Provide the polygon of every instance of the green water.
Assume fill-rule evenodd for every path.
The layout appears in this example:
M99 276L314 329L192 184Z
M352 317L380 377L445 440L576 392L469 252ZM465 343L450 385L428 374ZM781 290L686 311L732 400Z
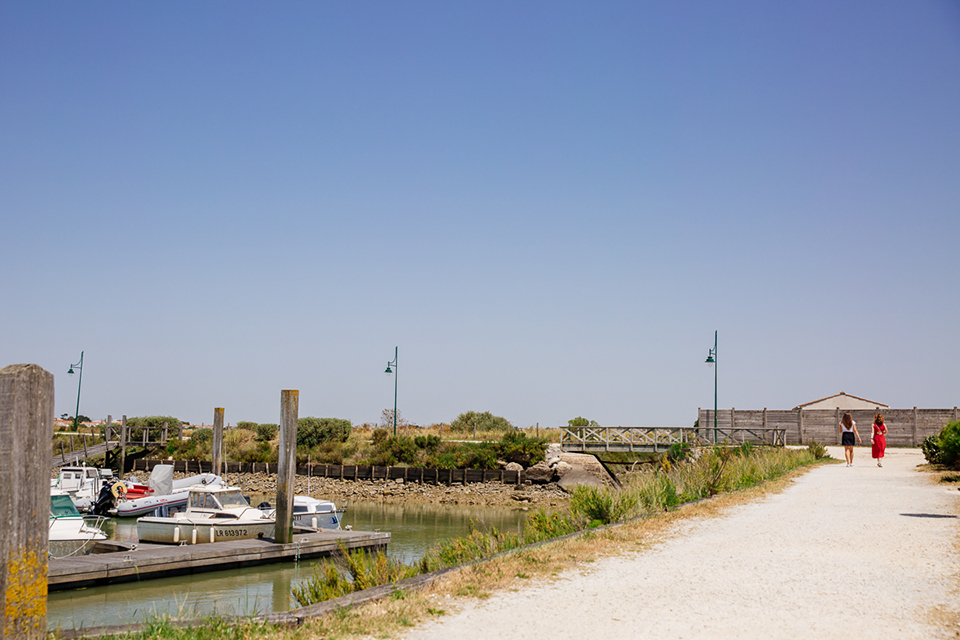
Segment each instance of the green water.
M155 616L186 617L205 617L215 615L245 615L287 610L295 606L290 601L291 587L311 576L314 567L324 560L312 560L294 564L276 564L88 588L79 590L51 593L48 598L48 627L66 629L140 622ZM424 505L395 505L357 502L349 505L344 520L344 525L351 525L354 530L378 530L391 532L390 554L407 563L417 560L432 543L468 533L471 519L484 529L494 526L503 531L521 532L526 513L509 508L428 504ZM112 539L136 542L136 519L113 519L103 527Z

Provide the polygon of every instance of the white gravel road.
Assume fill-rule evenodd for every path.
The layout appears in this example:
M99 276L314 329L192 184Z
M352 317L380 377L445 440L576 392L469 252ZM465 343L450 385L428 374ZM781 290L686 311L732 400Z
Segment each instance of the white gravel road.
M855 466L829 465L809 471L783 492L730 510L720 517L686 522L662 543L650 549L600 561L541 586L499 593L483 601L468 601L461 610L414 629L405 636L408 640L464 638L671 638L954 638L958 633L941 622L959 611L957 538L960 491L932 483L914 468L924 460L919 450L889 450L882 469L869 458L869 448L858 448ZM842 449L831 447L831 455L842 460Z

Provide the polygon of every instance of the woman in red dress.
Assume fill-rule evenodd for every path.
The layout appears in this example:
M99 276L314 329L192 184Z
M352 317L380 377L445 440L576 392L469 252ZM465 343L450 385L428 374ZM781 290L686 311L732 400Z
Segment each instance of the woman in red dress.
M877 413L874 418L874 422L871 433L872 451L872 457L877 460L878 467L882 467L882 460L885 454L886 442L885 436L887 429L884 423L884 419L881 413Z

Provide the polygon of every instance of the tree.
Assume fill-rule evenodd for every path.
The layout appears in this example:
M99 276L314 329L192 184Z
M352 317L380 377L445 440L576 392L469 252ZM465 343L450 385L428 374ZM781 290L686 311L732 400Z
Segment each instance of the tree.
M481 412L469 411L459 415L455 420L450 423L450 427L451 431L462 432L471 432L476 428L477 431L508 431L514 429L513 425L503 417L495 416L488 412Z
M349 437L352 430L352 423L347 419L304 417L299 419L297 425L297 446L313 447L325 442L345 442Z
M596 421L590 420L579 416L573 419L568 420L568 426L573 427L589 427L600 426Z
M384 409L381 414L379 426L381 428L393 429L394 424L393 421L393 409ZM397 420L396 424L397 428L406 427L408 423L402 416L402 412L398 410L397 413Z

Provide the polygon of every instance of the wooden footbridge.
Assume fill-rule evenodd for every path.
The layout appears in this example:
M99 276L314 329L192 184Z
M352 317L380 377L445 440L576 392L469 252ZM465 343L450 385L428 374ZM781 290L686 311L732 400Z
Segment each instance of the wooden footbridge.
M107 423L86 433L59 434L60 440L54 444L52 462L53 468L77 464L94 457L119 449L121 469L125 461L127 447L164 447L169 439L183 439L183 426L171 427L165 423L161 426L151 427L138 427L128 426L125 420L120 423L114 423L109 418Z
M756 445L785 446L786 428L723 428L663 427L622 427L585 426L581 427L565 427L561 429L561 447L566 452L600 453L605 452L640 453L655 453L664 452L676 444L737 446L748 442Z

